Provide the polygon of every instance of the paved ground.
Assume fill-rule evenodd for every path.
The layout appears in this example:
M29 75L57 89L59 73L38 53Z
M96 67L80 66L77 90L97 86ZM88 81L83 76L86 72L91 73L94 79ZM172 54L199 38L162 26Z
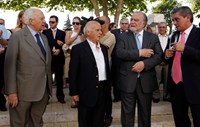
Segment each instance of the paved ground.
M70 108L70 101L67 88L64 89L66 96L66 104L62 104L58 103L56 98L55 95L55 88L54 91L54 95L49 104L44 115L44 127L77 127L77 109L74 109ZM157 104L153 103L152 112L152 127L174 127L173 119L171 109L170 104L171 103L162 101ZM120 122L120 106L121 106L120 102L116 103L113 103L113 122L111 126L112 127L121 127ZM9 127L9 117L8 112L1 112L0 110L0 127ZM137 127L137 123L136 126Z

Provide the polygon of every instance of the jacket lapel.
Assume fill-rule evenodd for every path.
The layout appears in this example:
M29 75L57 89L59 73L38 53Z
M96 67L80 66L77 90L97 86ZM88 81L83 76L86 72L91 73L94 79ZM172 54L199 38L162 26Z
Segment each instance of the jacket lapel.
M38 45L37 44L37 43L29 30L28 27L24 27L26 28L23 30L25 30L25 34L24 34L26 42L30 44L39 56L45 61L45 59ZM45 47L46 49L46 44Z
M96 64L95 58L91 48L90 47L90 46L87 40L85 42L81 42L85 44L83 45L84 47L83 48L85 51L87 55L91 61L92 62Z

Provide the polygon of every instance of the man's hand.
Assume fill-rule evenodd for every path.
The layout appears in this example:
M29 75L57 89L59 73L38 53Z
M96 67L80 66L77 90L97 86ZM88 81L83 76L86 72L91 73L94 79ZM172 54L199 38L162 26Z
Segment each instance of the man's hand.
M165 57L168 58L172 57L174 54L174 50L172 49L167 49L165 53Z
M2 54L5 50L5 48L1 47L0 50L0 54Z
M71 96L71 100L75 102L79 101L79 95L74 95L76 96Z
M135 72L140 73L144 68L144 62L142 61L140 61L138 62L132 66L132 71Z
M52 50L54 56L55 55L59 55L60 51L60 49L56 49L55 46L54 46Z
M18 97L16 93L11 93L13 94L9 94L8 97L8 104L13 108L17 106L18 104Z
M58 40L57 39L57 43L60 47L61 46L64 44L62 41Z
M177 43L173 43L173 48L175 51L182 52L184 51L185 45L186 44L182 43L178 42L180 43L175 42Z
M154 56L154 51L151 49L142 49L138 51L140 52L139 53L140 57L150 58L153 54Z

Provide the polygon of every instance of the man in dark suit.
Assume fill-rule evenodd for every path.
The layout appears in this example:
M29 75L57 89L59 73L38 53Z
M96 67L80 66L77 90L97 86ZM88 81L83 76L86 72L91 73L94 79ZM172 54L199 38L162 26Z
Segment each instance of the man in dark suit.
M37 8L28 8L24 13L24 18L27 25L26 27L12 34L10 39L8 45L5 58L5 91L8 96L9 111L10 117L10 127L43 127L43 122L42 117L47 105L49 96L52 92L51 62L51 54L50 50L46 36L41 33L41 31L45 24L45 18L43 12Z
M112 62L110 63L112 63L111 66L111 76L113 88L113 93L114 97L113 102L117 102L121 100L120 97L120 92L118 86L119 88L119 72L120 64L120 60L116 55L116 43L115 45L115 46L112 52L111 57ZM119 37L121 33L128 32L129 25L129 21L128 18L122 18L120 21L120 28L118 29L112 30L111 33L113 33L115 36L116 42L117 44L118 42L118 37Z
M65 42L65 32L57 28L58 22L58 17L54 15L52 17L51 15L49 20L50 28L51 29L44 30L43 33L47 36L49 44L51 49L52 55L52 72L55 73L56 87L57 87L56 96L58 100L58 102L63 103L65 103L64 96L63 87L63 83L64 65L65 59L64 54L62 48L62 46Z
M200 94L200 35L200 29L192 25L193 19L193 14L190 8L186 6L181 6L183 7L176 8L172 11L171 15L173 23L177 30L172 37L170 42L172 42L172 48L166 50L165 55L165 60L169 63L168 76L168 84L170 88L171 100L173 113L176 127L191 127L191 123L188 114L189 107L190 107L192 115L194 127L200 127L200 98L199 100Z
M152 33L144 31L144 29L147 23L147 17L144 13L140 12L134 12L131 18L130 25L130 31L126 33L121 34L119 38L119 42L117 43L116 50L116 55L120 58L121 62L120 69L120 75L119 79L120 83L119 89L120 87L121 101L121 119L122 127L134 127L134 120L136 101L138 108L138 126L145 127L151 127L151 113L152 97L153 91L158 88L156 77L155 66L161 62L162 51L159 40L158 36Z
M109 68L108 55L107 48L99 43L99 40L102 34L101 29L101 25L96 21L89 21L84 28L84 32L86 36L86 41L83 42L73 47L71 51L71 59L69 69L69 83L70 95L72 100L78 102L78 119L79 127L104 127L105 102L106 104L106 92L109 87L109 81L108 83L109 75Z

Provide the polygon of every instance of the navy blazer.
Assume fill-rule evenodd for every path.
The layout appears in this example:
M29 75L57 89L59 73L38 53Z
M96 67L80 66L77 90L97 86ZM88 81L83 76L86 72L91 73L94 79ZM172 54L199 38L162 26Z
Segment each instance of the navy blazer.
M89 106L91 107L95 105L97 101L98 95L98 87L99 83L98 78L98 71L96 62L91 48L87 40L83 42L74 46L73 47L71 51L71 59L69 67L69 80L70 86L69 88L70 92L70 96L79 95L79 101L87 106ZM107 49L105 46L101 45L100 45L104 56L106 68L107 79L108 82L109 80L110 76L109 75L109 66ZM107 86L108 85L110 84L107 82Z
M192 30L191 31L185 44L185 48L183 54L182 52L181 61L181 66L183 79L183 83L186 97L187 101L192 104L200 104L200 98L199 100L200 94L200 29L193 26ZM169 90L170 90L173 81L171 75L171 70L173 62L174 57L172 57L164 62L169 63L168 76L168 86L170 87ZM172 37L170 42L174 42L178 40L180 31L179 33L177 30Z
M49 44L49 45L52 51L54 45L56 49L60 49L60 54L57 56L52 55L53 59L52 57L52 61L61 62L59 63L64 64L65 60L64 53L62 49L62 46L61 46L57 44L57 40L59 40L63 42L64 45L65 41L65 32L61 30L57 29L55 38L54 40L53 34L51 29L46 29L48 30L44 30L43 32L47 37Z

